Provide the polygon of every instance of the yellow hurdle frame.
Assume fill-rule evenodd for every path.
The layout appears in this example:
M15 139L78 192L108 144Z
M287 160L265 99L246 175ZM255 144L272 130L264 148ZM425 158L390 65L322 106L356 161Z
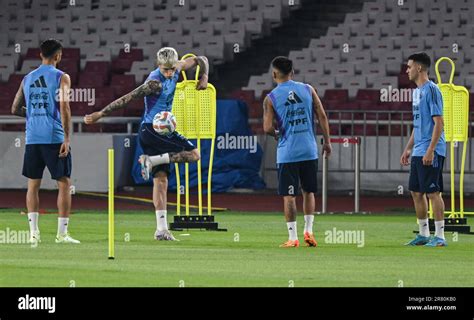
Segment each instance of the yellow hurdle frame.
M468 141L469 113L469 91L464 87L453 84L453 80L455 71L455 63L449 57L443 57L438 59L435 66L435 70L437 78L438 86L441 92L443 100L443 113L446 142L450 142L450 168L451 210L446 212L449 218L462 218L466 215L474 215L474 212L464 212L464 175ZM459 211L456 211L455 196L455 166L454 168L455 145L459 142L463 142L463 147L460 172L459 193L459 200L460 202ZM451 65L451 71L449 83L442 83L439 71L439 64L443 61L448 61ZM433 213L432 206L430 201L429 215L433 219Z
M197 139L197 148L201 152L201 139L211 139L211 146L207 185L208 189L207 200L207 214L211 215L212 211L211 204L212 171L216 132L216 89L210 82L205 90L196 90L200 68L201 67L197 66L194 80L188 80L185 72L182 70L183 80L177 84L172 108L172 112L176 118L177 124L177 131L189 139ZM198 185L198 209L199 215L203 215L202 196L202 191L201 160L197 161ZM177 190L177 216L181 215L181 186L179 164L175 163ZM185 214L189 217L189 164L185 162ZM194 54L189 53L180 58L183 60L189 57L195 57Z

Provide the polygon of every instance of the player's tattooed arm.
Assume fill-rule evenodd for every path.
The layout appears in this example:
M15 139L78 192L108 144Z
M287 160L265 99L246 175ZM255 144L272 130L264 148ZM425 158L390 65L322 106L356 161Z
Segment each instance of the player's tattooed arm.
M101 118L108 115L114 111L123 108L131 101L135 99L139 99L149 95L158 93L162 88L162 83L157 80L149 80L143 84L132 91L121 97L112 102L106 106L100 111L93 113L84 117L84 123L89 124L96 122Z
M263 102L263 128L265 133L272 136L276 139L278 139L279 134L278 130L275 129L274 124L274 120L275 118L273 106L271 100L267 97L266 96Z
M207 57L203 56L199 56L195 57L196 61L200 68L200 75L201 77L205 75L207 78L209 71L209 63Z
M323 152L328 158L332 152L332 147L330 141L330 132L328 119L325 111L321 101L315 89L311 85L310 87L312 93L313 105L313 109L315 113L318 120L319 125L321 129L324 140L323 148Z
M200 68L199 76L199 80L196 87L199 90L203 90L207 88L208 80L209 67L209 63L207 57L203 56L198 56L194 57L188 58L182 61L178 62L178 71L185 71L197 66L201 67Z
M16 94L13 103L11 107L11 113L14 115L22 117L26 117L26 109L25 105L26 105L25 99L23 91L23 81L22 81Z
M150 80L135 89L127 94L117 99L105 107L101 110L102 116L106 116L114 111L122 108L126 106L131 100L135 99L139 99L149 95L155 93L159 92L161 90L162 86L161 82L154 80Z

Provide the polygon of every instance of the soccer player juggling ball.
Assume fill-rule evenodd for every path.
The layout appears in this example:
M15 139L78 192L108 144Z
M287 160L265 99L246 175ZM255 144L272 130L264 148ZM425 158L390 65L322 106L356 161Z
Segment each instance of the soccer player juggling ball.
M182 61L178 61L178 54L174 48L164 47L157 52L157 62L158 68L152 71L144 83L131 92L112 102L101 110L85 116L83 121L87 124L91 124L108 115L113 111L124 107L133 99L144 99L144 116L138 133L140 144L145 153L139 157L143 179L148 180L152 175L153 181L153 199L157 222L157 228L155 234L155 239L172 241L176 240L168 229L166 207L167 201L168 176L170 172L170 163L185 162L197 162L200 158L199 151L189 140L175 131L169 135L158 134L153 127L153 119L155 115L163 111L171 111L176 87L180 72L199 66L200 70L199 80L196 89L203 90L207 88L209 67L208 60L205 56L190 57Z

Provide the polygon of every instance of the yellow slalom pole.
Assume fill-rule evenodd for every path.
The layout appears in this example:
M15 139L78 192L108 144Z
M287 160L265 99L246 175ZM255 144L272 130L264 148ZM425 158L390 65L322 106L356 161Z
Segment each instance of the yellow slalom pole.
M198 202L199 214L201 217L203 212L202 203L202 187L201 180L202 182L201 171L201 160L198 160L197 164L198 184ZM197 147L199 152L201 152L201 142L199 138L197 140Z
M186 216L189 216L189 177L189 163L186 162L185 165L185 194L186 212Z
M428 209L429 214L429 218L432 219L433 219L433 212L432 203L430 199L429 201L429 211Z
M178 216L180 215L181 207L180 209L181 190L180 179L179 164L175 162L176 183L177 191L177 199L176 204L177 208L176 211Z
M464 219L464 177L465 165L467 146L468 142L467 140L463 142L463 147L461 163L460 182L460 217Z
M108 149L108 259L114 259L114 186L114 149Z
M208 184L207 182L208 188L208 205L207 203L208 209L208 215L210 216L212 213L211 202L212 180L212 176L213 160L214 154L215 138L212 138L211 141L211 145L210 156L208 172Z
M450 156L451 154L450 160L450 164L451 176L450 174L451 182L451 209L450 216L454 216L456 212L455 203L455 166L454 162L455 158L454 152L455 153L454 147L455 141L454 142L454 137L453 135L453 139L450 144Z

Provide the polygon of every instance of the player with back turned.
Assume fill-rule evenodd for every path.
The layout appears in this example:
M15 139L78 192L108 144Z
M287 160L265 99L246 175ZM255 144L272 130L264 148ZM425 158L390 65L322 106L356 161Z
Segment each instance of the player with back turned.
M299 247L296 225L296 216L297 212L296 199L300 182L303 195L303 207L305 224L304 231L304 240L307 246L316 247L317 243L314 237L313 228L315 205L315 194L317 190L318 151L314 128L314 114L318 120L324 140L323 149L324 156L328 157L332 150L329 138L329 127L328 120L320 100L314 88L310 85L292 80L293 72L293 65L291 60L285 57L276 57L272 62L272 72L273 80L277 83L277 87L268 94L263 103L264 113L264 131L278 139L277 154L278 176L278 193L284 197L284 210L288 228L289 238L281 247ZM274 119L278 124L275 130Z
M50 39L43 42L40 47L42 63L39 67L25 76L15 97L12 107L12 114L26 118L26 142L23 169L23 175L28 178L28 186L26 199L30 229L30 242L37 243L41 242L38 224L39 210L39 194L44 168L47 167L53 179L57 181L58 189L58 197L57 201L59 217L56 243L81 243L69 235L68 230L69 218L71 207L70 181L72 162L70 148L71 114L68 98L71 83L70 78L67 74L56 68L61 59L62 53L62 44L56 40Z

